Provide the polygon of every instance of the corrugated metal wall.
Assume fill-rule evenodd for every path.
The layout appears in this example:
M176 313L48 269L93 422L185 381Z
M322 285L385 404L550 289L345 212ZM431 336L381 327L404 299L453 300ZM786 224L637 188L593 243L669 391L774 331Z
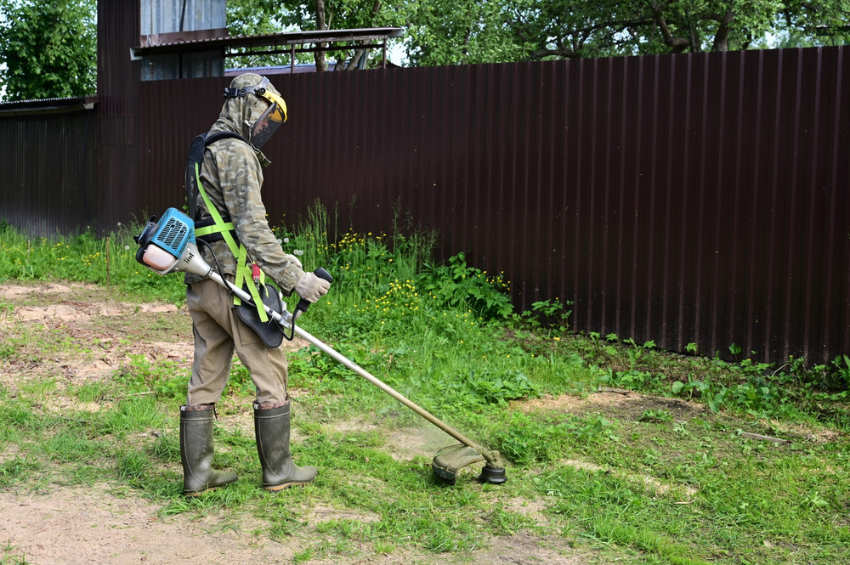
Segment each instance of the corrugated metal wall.
M847 51L842 47L378 71L273 77L289 103L291 121L267 149L274 166L267 169L264 195L273 221L295 222L315 197L338 209L357 230L390 230L396 209L411 216L420 226L439 230L443 255L463 250L481 268L506 271L520 305L555 296L573 301L573 322L578 328L654 341L662 347L681 351L692 341L704 352L725 351L733 343L763 359L778 360L797 353L821 361L849 348L848 149L850 142ZM146 164L140 168L150 208L157 209L181 199L181 171L188 138L207 127L218 111L223 80L210 79L142 84L140 115Z
M140 3L140 34L144 35L226 28L226 0L146 0Z
M0 220L15 226L25 226L30 234L48 236L76 231L88 225L95 226L98 218L95 206L96 125L91 111L48 116L0 117L0 170L3 176L0 185Z

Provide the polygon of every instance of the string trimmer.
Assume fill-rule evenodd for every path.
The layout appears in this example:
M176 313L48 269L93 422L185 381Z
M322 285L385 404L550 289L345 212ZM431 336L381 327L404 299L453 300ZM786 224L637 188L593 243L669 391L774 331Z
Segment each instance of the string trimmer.
M500 484L506 481L505 469L498 452L485 449L442 421L383 382L352 361L295 324L298 311L306 311L309 303L301 299L294 313L287 312L286 301L280 300L280 312L263 303L267 313L285 335L287 330L301 337L335 360L356 373L442 430L462 444L444 447L433 457L432 468L435 476L453 485L461 468L484 461L485 464L478 479L482 482ZM195 241L193 219L173 208L168 208L160 218L153 217L138 236L133 239L140 245L135 258L143 265L162 275L174 272L186 272L210 279L225 288L244 302L253 305L250 294L224 278L209 265L200 254ZM322 268L314 272L327 280L332 280L329 274Z

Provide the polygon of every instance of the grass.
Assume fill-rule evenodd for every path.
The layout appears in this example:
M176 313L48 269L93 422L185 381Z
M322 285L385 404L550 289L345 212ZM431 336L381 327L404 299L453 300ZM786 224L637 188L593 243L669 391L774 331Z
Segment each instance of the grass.
M290 355L290 387L297 392L294 417L296 458L322 469L315 484L273 495L260 489L256 448L251 427L237 424L249 409L253 391L247 369L235 361L216 430L216 465L234 469L241 477L235 484L188 501L182 497L177 421L188 375L187 363L152 359L127 349L126 361L103 379L75 382L55 371L64 357L92 355L93 339L122 347L147 340L192 339L185 314L137 315L78 323L82 325L7 324L0 339L0 358L11 368L37 367L0 387L0 489L43 488L46 483L126 485L129 494L156 502L163 515L217 516L223 528L246 528L258 539L302 540L295 562L373 554L414 555L428 561L477 559L517 534L590 562L681 563L836 563L850 550L850 452L846 358L818 368L793 359L780 366L668 353L615 336L570 334L568 305L546 300L519 314L506 307L504 278L469 266L461 254L442 265L430 262L430 237L348 233L328 243L328 217L316 208L308 225L277 230L282 243L308 266L323 264L336 276L332 291L302 319L306 328L409 397L508 458L508 484L480 486L464 474L454 488L441 485L432 477L427 447L399 445L409 436L426 439L430 429L403 407L310 346ZM152 275L135 264L129 230L112 233L108 243L89 234L64 239L30 241L8 228L0 229L0 278L21 284L50 279L96 283L98 294L136 303L153 299L182 302L182 277ZM754 440L748 433L782 437L785 443ZM230 523L233 514L249 515L248 526ZM13 314L16 304L0 304L0 317ZM17 559L14 548L7 549L3 560Z

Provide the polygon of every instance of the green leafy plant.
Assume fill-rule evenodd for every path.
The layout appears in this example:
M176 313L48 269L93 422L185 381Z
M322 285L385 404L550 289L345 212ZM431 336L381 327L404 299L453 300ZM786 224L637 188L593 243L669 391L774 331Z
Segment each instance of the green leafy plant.
M519 319L534 328L544 327L562 333L568 330L568 321L572 311L565 308L573 303L568 301L566 305L557 298L532 302L530 309L522 312L519 317Z
M638 420L642 422L655 423L663 423L672 421L672 415L668 410L662 409L648 409L643 411Z
M426 270L419 279L419 284L440 304L451 307L468 307L478 315L485 319L505 319L514 311L508 294L509 286L501 275L491 276L478 268L467 265L465 255L462 251L449 259L447 265L426 265Z
M159 397L178 400L185 398L187 382L187 373L177 368L176 364L170 361L151 363L144 355L136 354L131 354L129 364L123 366L115 375L115 380L124 385L124 395L131 394L143 394L149 392Z

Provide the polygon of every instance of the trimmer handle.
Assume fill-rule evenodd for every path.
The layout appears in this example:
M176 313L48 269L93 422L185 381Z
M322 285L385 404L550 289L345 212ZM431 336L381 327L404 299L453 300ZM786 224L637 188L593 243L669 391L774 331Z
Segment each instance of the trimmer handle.
M330 283L334 282L333 281L333 277L324 268L320 267L315 270L314 273L316 276ZM302 298L301 298L299 302L296 307L296 313L299 311L306 312L310 305L310 302Z

